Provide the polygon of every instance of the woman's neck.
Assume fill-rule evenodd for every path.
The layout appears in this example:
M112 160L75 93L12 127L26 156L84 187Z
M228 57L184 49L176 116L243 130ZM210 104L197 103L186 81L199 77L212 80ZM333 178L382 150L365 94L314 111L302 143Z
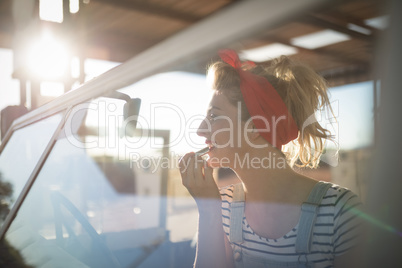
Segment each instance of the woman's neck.
M278 150L274 148L269 148L268 150L252 149L243 158L243 165L234 168L234 170L243 183L247 201L262 202L277 202L288 201L292 202L292 196L289 191L291 189L299 189L303 191L304 186L309 179L304 177L293 171L291 167L286 162L285 156ZM296 202L302 198L296 195L293 196ZM301 180L300 178L306 178Z

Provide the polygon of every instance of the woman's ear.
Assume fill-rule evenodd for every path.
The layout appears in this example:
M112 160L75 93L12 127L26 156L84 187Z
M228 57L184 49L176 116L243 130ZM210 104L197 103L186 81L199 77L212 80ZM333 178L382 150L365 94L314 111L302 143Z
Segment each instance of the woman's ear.
M256 140L259 136L260 138L260 134L253 123L251 123L248 127L248 134L249 132L248 136L250 140Z
M253 140L258 139L256 138L260 137L260 135L259 131L255 128L254 123L252 129L251 137Z

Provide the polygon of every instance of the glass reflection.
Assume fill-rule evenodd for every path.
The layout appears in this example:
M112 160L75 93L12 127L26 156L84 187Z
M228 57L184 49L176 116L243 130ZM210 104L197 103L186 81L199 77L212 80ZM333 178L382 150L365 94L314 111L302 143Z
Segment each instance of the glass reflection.
M62 114L57 114L50 117L17 130L14 132L5 146L0 156L0 196L1 200L0 213L0 225L2 225L4 220L18 197L49 142L62 118Z
M162 147L169 135L168 131L124 130L124 134L130 131L129 135L122 135L120 129L122 105L114 100L98 99L91 103L80 105L70 116L62 132L13 222L5 236L5 240L21 254L27 264L36 267L175 267L190 266L194 258L194 247L189 247L196 230L182 223L183 218L189 219L189 215L173 215L168 211L166 194L168 169L175 167L164 164L164 160L169 159L169 151ZM190 235L184 243L182 232ZM181 202L175 201L176 206Z

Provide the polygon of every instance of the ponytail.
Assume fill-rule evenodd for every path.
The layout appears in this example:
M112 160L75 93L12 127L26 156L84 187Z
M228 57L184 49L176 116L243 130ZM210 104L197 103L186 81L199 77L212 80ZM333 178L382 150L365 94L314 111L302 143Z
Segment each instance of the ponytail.
M316 168L319 163L321 155L324 149L325 141L329 139L333 139L329 131L321 126L317 121L316 116L316 112L327 106L333 115L329 100L326 81L311 68L301 64L291 61L287 56L283 56L274 60L272 64L266 71L276 77L277 81L276 89L283 99L290 113L293 117L299 129L299 134L297 139L284 146L284 151L291 166L296 165L302 167L309 167Z

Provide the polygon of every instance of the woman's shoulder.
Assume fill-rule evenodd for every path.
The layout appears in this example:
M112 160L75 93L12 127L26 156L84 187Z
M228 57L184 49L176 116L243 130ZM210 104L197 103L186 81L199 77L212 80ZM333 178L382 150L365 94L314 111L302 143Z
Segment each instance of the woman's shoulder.
M336 207L338 207L338 209L342 208L345 204L349 203L360 203L360 200L356 194L356 193L345 187L343 187L334 183L330 183L331 185L328 189L323 199L327 201L326 203L331 203Z
M345 222L349 221L362 213L363 207L360 199L356 193L345 187L332 183L324 196L321 202L320 207L320 213L329 212L333 215L332 221L336 225L341 225Z
M235 186L236 185L233 184L222 187L219 190L221 197L222 201L232 202L233 198L233 194Z

